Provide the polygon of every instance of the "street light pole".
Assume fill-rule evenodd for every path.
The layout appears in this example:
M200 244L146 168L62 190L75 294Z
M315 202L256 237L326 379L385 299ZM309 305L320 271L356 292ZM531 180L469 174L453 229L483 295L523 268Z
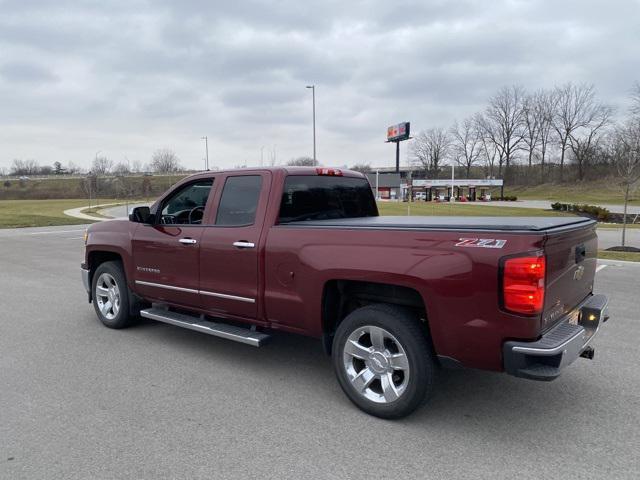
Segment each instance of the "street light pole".
M101 150L96 152L95 156L94 165L94 173L96 181L96 193L95 191L96 208L97 208L99 204L98 191L99 193L98 182L98 173L96 169L97 165L98 154L102 152Z
M205 140L205 148L206 152L205 163L205 170L209 171L209 164L208 145L208 137L206 136L204 136L200 138L204 140Z
M451 187L450 202L454 202L455 200L454 193L455 173L455 168L453 163L452 162L451 169Z
M313 116L313 156L314 164L317 164L316 151L316 123L315 100L315 85L309 85L305 87L312 90L312 94Z

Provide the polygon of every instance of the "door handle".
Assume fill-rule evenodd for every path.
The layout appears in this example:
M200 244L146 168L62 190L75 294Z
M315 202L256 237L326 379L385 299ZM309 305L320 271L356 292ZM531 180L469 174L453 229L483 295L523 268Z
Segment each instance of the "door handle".
M183 239L179 239L179 242L183 244L188 244L188 245L197 243L197 240L189 238L181 238Z
M251 242L243 241L237 241L233 243L233 246L239 248L254 248L255 246L255 244Z

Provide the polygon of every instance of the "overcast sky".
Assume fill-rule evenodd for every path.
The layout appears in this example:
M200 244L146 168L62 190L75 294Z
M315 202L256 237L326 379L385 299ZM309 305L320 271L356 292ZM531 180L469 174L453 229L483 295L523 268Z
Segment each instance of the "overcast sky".
M311 93L304 85L316 84L318 159L326 165L393 165L394 147L384 143L387 125L411 120L412 131L449 124L484 107L487 97L502 85L518 83L530 90L570 81L594 83L602 99L621 107L633 82L640 79L640 2L634 0L476 1L311 1L306 0L236 1L190 0L162 1L0 0L0 167L9 167L13 158L35 158L42 164L71 161L87 168L98 149L116 162L126 159L148 162L154 149L165 147L175 150L185 167L201 168L205 143L199 138L207 134L212 166L259 165L262 145L266 164L275 145L278 164L312 152Z

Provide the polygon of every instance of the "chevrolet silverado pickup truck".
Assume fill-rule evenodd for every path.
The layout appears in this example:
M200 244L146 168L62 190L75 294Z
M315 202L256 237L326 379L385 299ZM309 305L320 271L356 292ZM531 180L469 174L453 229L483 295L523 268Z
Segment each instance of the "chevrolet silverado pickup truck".
M607 319L605 296L593 294L597 249L596 222L583 217L381 217L368 180L358 172L328 168L283 167L207 172L193 175L177 183L150 207L133 208L128 220L111 220L88 227L82 279L98 318L106 327L122 329L141 317L259 347L279 330L319 338L333 363L338 382L350 400L367 413L384 418L399 418L412 412L434 391L434 379L440 367L467 367L497 371L528 379L551 380L578 357L593 358L592 338Z

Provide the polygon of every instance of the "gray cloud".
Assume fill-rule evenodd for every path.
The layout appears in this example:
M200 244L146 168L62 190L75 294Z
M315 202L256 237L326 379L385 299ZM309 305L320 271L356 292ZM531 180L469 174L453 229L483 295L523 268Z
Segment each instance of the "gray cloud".
M87 165L97 149L118 160L125 156L147 162L155 147L173 147L188 167L199 167L203 153L200 136L209 135L213 161L220 166L257 163L261 146L277 144L279 162L311 152L311 98L305 84L317 84L319 158L328 164L391 163L393 155L383 142L386 125L399 121L412 120L414 130L446 124L482 109L488 96L502 85L514 83L533 89L569 81L594 83L605 101L621 103L640 70L638 20L640 4L633 0L497 1L398 0L394 2L341 1L303 2L293 0L224 2L203 0L165 1L124 0L105 2L66 0L0 0L0 166L8 166L14 157L38 158L41 162L66 161Z
M0 75L9 82L18 83L42 83L56 80L56 76L53 74L46 68L40 65L24 62L8 62L1 66L0 67Z

